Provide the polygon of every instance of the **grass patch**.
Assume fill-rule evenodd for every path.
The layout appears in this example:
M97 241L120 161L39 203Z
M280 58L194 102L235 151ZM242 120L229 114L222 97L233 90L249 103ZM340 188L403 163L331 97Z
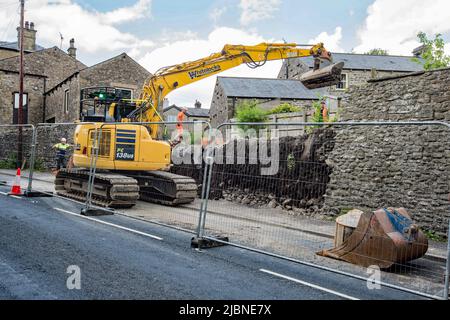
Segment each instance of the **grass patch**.
M437 235L434 231L428 230L423 230L424 233L426 237L430 240L438 242L446 242L447 240L443 237L439 235Z

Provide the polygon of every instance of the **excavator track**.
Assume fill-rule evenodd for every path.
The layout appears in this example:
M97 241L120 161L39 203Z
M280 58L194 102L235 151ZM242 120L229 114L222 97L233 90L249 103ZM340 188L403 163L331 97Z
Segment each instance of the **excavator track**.
M189 177L176 174L164 171L148 171L144 172L127 173L127 175L137 180L140 188L139 195L140 193L140 200L166 205L173 206L190 203L197 197L197 192L198 188L195 180Z
M196 198L198 188L195 180L189 177L179 175L163 171L132 172L128 171L116 173L104 172L96 173L92 199L92 203L97 206L115 208L129 208L135 205L138 199L149 202L172 206L190 203ZM62 169L58 173L55 179L55 190L59 195L79 201L85 201L88 188L89 170L85 169Z
M97 206L113 208L129 208L135 205L139 195L139 187L136 180L127 176L108 172L104 173L96 173L92 197L92 203ZM80 201L85 201L88 188L89 170L83 169L61 169L58 173L55 179L55 190L57 194L65 197Z

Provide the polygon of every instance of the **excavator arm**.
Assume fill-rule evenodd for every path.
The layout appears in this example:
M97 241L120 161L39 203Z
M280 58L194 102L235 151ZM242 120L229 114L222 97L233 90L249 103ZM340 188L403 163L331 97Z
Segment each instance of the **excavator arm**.
M144 84L140 99L142 105L129 115L132 121L149 122L163 121L161 114L161 108L164 97L172 91L187 85L246 63L251 68L256 68L262 66L268 61L301 57L313 56L315 60L315 66L313 71L307 72L311 75L302 78L302 83L307 87L314 88L327 86L338 83L343 64L328 66L324 72L319 68L321 59L332 62L331 54L325 49L322 43L302 46L295 44L260 43L254 46L232 45L225 45L222 51L198 60L161 68ZM150 125L152 138L156 138L159 124Z

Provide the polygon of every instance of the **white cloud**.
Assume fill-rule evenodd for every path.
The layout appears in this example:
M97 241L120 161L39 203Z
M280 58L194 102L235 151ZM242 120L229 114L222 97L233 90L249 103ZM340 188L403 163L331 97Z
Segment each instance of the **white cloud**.
M135 19L144 18L150 15L150 11L151 5L152 0L140 0L131 7L123 7L104 13L100 14L101 19L108 24L118 24L135 20Z
M221 50L225 44L239 44L252 45L267 41L273 41L273 39L265 39L260 35L232 28L221 27L216 29L209 34L207 39L195 39L175 41L154 50L146 54L139 62L151 72L154 72L160 68L166 66L199 59ZM182 106L193 106L196 99L202 102L203 106L209 108L216 79L216 76L212 76L176 90L167 96L170 102ZM281 67L281 61L272 61L261 67L254 70L250 69L245 65L240 66L218 74L224 76L263 77L276 77Z
M349 12L349 14L350 16L354 16L355 13L353 9L352 8Z
M327 32L323 32L313 39L309 40L309 44L315 44L321 42L323 42L325 47L328 51L337 52L343 52L344 50L340 45L340 43L342 39L342 29L339 25L335 30L333 34L328 34Z
M437 33L445 33L450 31L450 21L449 17L450 7L450 1L446 0L435 0L431 1L415 0L376 0L367 10L368 15L366 19L365 24L358 32L359 44L355 49L356 52L365 52L373 48L382 48L387 50L391 54L411 55L412 50L419 45L416 35L420 30L433 37Z
M239 5L242 11L241 14L240 21L242 25L248 25L253 22L270 18L272 17L274 12L278 10L282 0L241 0Z
M129 50L137 52L143 49L153 46L153 42L146 40L142 40L130 33L122 32L114 26L115 24L130 21L144 17L144 12L148 14L151 0L141 0L131 7L125 7L102 13L84 8L70 0L51 1L47 0L35 0L26 2L26 20L34 22L37 30L37 42L48 47L60 44L59 32L65 37L65 48L70 38L75 38L75 44L80 50L79 52L91 53L102 52L108 52L120 50ZM0 30L4 30L10 21L11 16L17 15L15 7L8 7L0 12ZM6 36L6 40L16 40L16 32L15 27L11 28Z
M209 17L213 22L216 25L219 20L227 10L227 7L221 7L223 8L214 7L209 14Z

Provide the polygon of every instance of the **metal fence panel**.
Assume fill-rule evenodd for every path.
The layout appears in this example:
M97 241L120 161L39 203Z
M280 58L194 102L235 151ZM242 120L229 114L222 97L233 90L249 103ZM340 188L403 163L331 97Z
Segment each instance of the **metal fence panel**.
M217 235L229 237L231 243L248 248L365 278L370 270L364 267L316 254L341 243L354 228L345 228L335 223L336 217L348 218L347 212L357 209L372 217L369 223L374 224L384 217L396 217L393 210L391 215L371 215L377 210L385 208L405 208L428 238L428 253L422 258L403 262L401 256L419 254L425 248L423 244L411 249L412 242L394 250L392 241L387 241L386 230L381 233L370 233L369 249L352 251L358 260L367 260L375 254L383 258L372 263L382 267L382 282L387 285L413 291L421 294L446 298L448 294L448 228L449 214L448 197L450 193L449 180L450 135L448 124L435 122L400 122L394 123L372 122L358 123L351 122L327 124L277 123L277 128L301 126L307 134L279 138L276 131L258 131L273 124L230 124L219 127L221 133L234 126L233 138L237 128L258 130L243 132L244 138L224 139L224 143L214 148L214 163L210 168L209 182L205 189L209 199L202 211L203 219L200 225L200 234L212 239L222 239ZM358 236L359 227L351 236L360 242L372 228ZM382 222L393 227L397 222ZM401 221L400 209L395 212ZM335 238L336 229L340 237Z
M118 173L137 178L140 185L140 201L132 208L125 211L115 209L115 213L122 214L147 221L172 227L193 233L197 232L200 208L202 202L201 193L206 177L204 173L205 167L202 160L204 151L203 140L208 133L209 123L202 121L184 121L183 139L179 140L179 131L175 128L176 122L140 122L118 123L105 123L100 126L96 137L96 145L101 146L102 137L107 129L113 127L119 131L122 126L131 125L147 126L156 124L160 126L164 135L163 139L172 145L171 154L172 165L168 172L164 173L159 177L154 176L154 171L144 172L138 168L132 172L122 171ZM163 181L168 178L179 180L180 187L176 194L182 194L189 185L195 184L198 190L192 202L184 202L168 205L165 200L160 203L155 203L155 199L161 199L158 195L158 181ZM86 203L86 209L92 207L93 178L99 171L97 167L100 148L95 148L95 152L92 153L90 169L90 189ZM153 174L152 182L148 184L149 188L145 187L145 196L143 196L143 185L147 186L145 174ZM173 177L172 174L186 177L185 178ZM182 181L189 178L189 182ZM151 188L150 184L156 186Z
M28 172L29 168L33 166L34 143L35 127L29 124L25 124L21 125L0 125L0 139L2 142L0 145L0 181L2 184L11 185L13 178L16 174L18 168L21 168L23 172L22 177L27 179L21 180L21 189L24 191L31 187L31 179L28 179L29 175Z

